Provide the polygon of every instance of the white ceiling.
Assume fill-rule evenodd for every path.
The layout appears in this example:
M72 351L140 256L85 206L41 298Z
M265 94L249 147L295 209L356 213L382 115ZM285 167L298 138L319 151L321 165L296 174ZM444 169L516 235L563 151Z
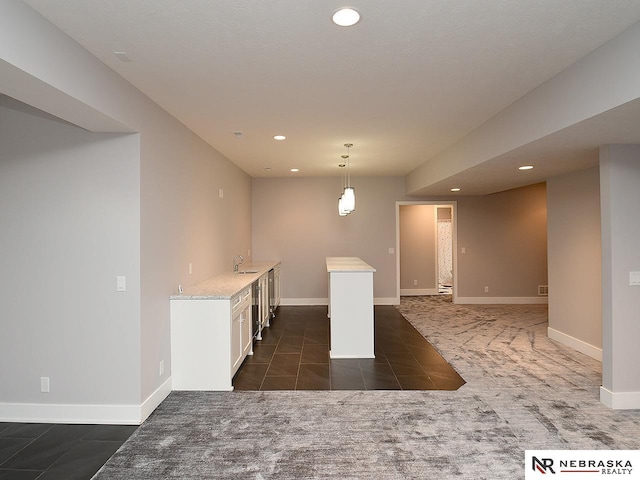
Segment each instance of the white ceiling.
M329 18L344 3L332 0L24 0L43 15L252 176L288 176L290 167L299 167L304 176L337 175L345 141L355 144L351 152L352 175L404 175L451 145L528 92L640 20L640 1L588 0L358 0L348 2L362 13L362 21L352 28L336 27ZM560 153L571 159L588 150L576 168L592 162L596 143L563 149L566 140L550 138L466 173L478 181L478 194L530 183L512 174L498 176L501 164L514 156L548 155L557 167ZM134 61L123 64L112 52L125 51ZM591 132L588 124L569 133L584 136ZM550 171L539 169L530 179L543 180ZM288 139L279 143L271 137L283 133ZM241 130L243 137L238 139L232 132Z

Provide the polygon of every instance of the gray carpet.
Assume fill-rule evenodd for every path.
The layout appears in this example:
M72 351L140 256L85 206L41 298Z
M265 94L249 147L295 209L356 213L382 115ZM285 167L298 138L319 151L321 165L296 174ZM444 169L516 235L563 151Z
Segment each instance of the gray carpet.
M194 393L174 392L132 436L94 478L101 480L172 479L305 479L427 479L431 478L508 479L524 478L524 449L640 449L640 411L611 411L599 403L600 363L546 338L546 306L454 306L444 297L409 297L397 308L445 357L468 382L459 391L265 392Z

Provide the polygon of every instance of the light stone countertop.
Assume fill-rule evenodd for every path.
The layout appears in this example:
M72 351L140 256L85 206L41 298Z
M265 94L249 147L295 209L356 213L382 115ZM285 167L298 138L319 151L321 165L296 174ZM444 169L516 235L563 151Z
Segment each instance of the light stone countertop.
M280 261L264 261L258 262L246 263L239 265L239 271L255 271L258 273L244 274L235 274L232 272L226 272L184 289L183 294L172 295L169 300L197 300L220 299L229 299L257 280L261 276L276 266L280 264Z
M326 257L327 272L374 272L377 270L357 257Z

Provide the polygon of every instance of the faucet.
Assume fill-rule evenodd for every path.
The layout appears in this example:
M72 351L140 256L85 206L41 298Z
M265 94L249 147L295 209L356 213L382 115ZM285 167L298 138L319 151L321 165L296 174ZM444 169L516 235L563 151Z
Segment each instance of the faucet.
M239 265L243 263L244 259L243 256L239 255L237 255L233 257L233 273L238 273L238 269Z

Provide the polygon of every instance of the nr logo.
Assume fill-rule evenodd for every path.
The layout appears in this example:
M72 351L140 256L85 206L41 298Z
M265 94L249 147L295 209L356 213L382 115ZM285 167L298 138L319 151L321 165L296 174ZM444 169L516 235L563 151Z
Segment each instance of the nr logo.
M553 459L547 458L543 458L539 459L533 455L532 460L532 468L534 471L538 471L542 474L547 474L549 470L550 474L555 474L553 467Z

